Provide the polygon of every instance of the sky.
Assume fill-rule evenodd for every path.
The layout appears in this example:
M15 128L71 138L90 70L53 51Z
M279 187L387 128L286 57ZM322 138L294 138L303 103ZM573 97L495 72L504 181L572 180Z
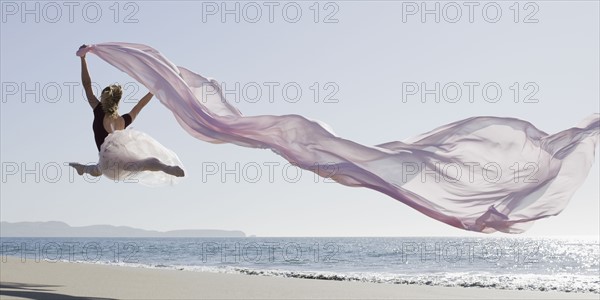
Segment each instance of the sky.
M593 1L479 2L430 2L354 1L330 2L298 1L281 2L101 1L79 2L1 1L0 55L1 77L0 144L2 167L0 217L2 221L62 221L74 226L101 224L122 225L154 230L197 229L229 229L259 236L486 236L454 228L429 218L385 195L369 189L345 187L296 168L270 151L206 143L190 137L161 103L154 98L138 117L132 127L149 134L177 153L187 169L186 179L173 187L151 188L136 184L78 176L64 164L69 162L96 163L97 153L91 128L93 116L80 83L80 59L74 55L80 45L116 41L150 44L173 62L222 83L227 97L245 115L298 114L330 124L337 135L369 146L409 138L448 123L474 116L498 116L525 119L549 134L575 126L588 115L600 112L599 75L599 2ZM597 159L588 177L561 215L541 220L522 236L562 236L599 235L600 222L599 165ZM97 93L108 84L118 82L126 89L119 109L125 114L148 90L94 55L88 55L88 66ZM422 91L434 89L438 82L442 93L437 97ZM420 90L412 95L405 89L417 85ZM458 85L462 96L451 93Z

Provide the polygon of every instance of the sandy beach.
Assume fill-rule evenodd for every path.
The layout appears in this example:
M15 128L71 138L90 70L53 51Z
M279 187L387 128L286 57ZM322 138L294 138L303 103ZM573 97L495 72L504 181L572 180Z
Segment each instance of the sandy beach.
M598 294L587 294L499 290L479 288L416 286L385 284L271 277L141 268L90 264L59 262L37 262L30 260L24 263L19 258L9 257L0 263L0 298L5 299L464 299L598 299Z

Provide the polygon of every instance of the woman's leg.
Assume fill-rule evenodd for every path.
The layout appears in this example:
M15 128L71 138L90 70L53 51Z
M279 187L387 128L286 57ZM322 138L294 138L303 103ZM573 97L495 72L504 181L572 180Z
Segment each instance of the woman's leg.
M184 171L178 166L169 166L163 163L156 158L149 158L147 159L141 160L134 163L128 164L124 168L124 170L129 171L135 171L139 172L144 171L161 171L173 176L180 177L184 177Z
M76 169L77 173L80 175L82 175L86 173L91 175L95 177L101 176L102 172L98 166L99 165L84 165L77 163L69 163L69 167L70 166Z

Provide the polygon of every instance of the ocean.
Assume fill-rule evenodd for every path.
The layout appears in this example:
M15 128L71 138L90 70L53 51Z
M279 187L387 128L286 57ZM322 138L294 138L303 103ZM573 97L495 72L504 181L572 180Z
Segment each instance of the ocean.
M275 238L247 237L243 238L0 238L2 259L11 256L19 257L23 263L33 263L41 260L183 270L313 279L373 282L384 284L424 285L458 287L474 287L498 289L571 292L600 294L600 242L597 238L513 238L405 237Z

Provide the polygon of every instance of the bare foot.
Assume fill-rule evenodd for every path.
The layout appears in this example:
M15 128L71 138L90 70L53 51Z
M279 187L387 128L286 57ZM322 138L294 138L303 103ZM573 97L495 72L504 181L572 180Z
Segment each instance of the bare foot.
M182 169L178 166L169 166L165 168L164 172L171 175L178 177L184 177L185 175L183 169Z
M79 176L84 174L85 165L84 165L77 163L69 163L69 167L70 166L74 168L75 168Z

